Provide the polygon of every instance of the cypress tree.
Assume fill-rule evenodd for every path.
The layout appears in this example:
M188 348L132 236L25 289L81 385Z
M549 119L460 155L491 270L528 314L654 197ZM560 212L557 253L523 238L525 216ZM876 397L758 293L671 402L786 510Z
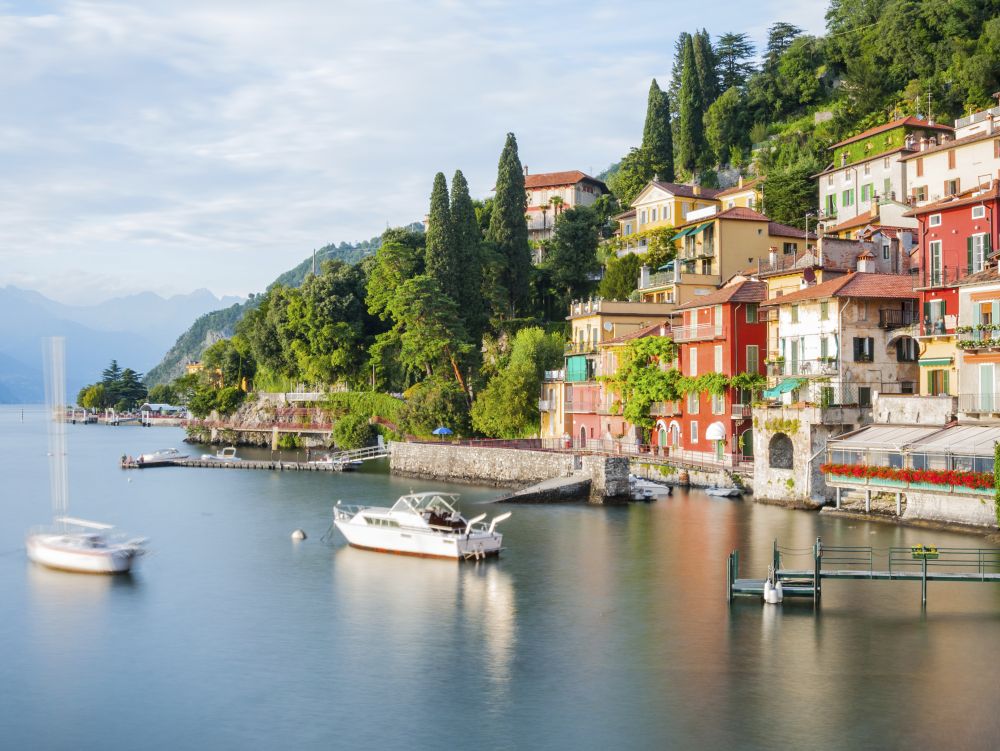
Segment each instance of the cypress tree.
M460 283L457 290L459 312L473 341L479 341L486 323L487 316L482 291L483 277L482 238L474 206L469 193L467 181L460 170L455 171L451 188L451 207L452 233L456 250L456 258L460 272Z
M702 149L703 137L703 119L704 107L695 59L693 39L688 38L685 45L679 96L679 124L677 144L678 162L682 169L692 174L696 173Z
M655 77L650 86L642 144L654 173L659 175L661 179L669 182L674 180L673 145L670 117L670 107L667 95L659 87Z
M527 300L529 291L529 280L531 268L531 255L528 240L527 222L525 218L527 206L523 169L518 156L516 137L509 132L499 161L494 200L486 239L495 245L503 264L501 281L507 292L507 299L512 313Z
M699 84L702 94L703 112L712 104L719 94L718 87L718 68L715 54L708 31L704 29L692 36L692 41Z
M459 286L459 269L456 257L456 252L446 179L442 172L435 175L431 196L426 241L425 262L427 273L437 281L442 292L455 301Z

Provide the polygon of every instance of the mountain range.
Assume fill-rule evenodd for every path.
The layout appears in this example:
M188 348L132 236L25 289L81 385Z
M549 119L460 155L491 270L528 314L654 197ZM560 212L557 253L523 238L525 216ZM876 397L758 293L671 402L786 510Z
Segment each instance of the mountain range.
M114 298L99 304L86 306L62 304L34 291L9 286L0 288L0 403L31 403L44 401L40 340L46 336L61 335L66 337L67 396L72 400L81 386L99 380L101 372L113 358L122 366L143 372L152 367L190 321L208 311L242 302L238 297L218 297L204 289L167 298L148 292Z

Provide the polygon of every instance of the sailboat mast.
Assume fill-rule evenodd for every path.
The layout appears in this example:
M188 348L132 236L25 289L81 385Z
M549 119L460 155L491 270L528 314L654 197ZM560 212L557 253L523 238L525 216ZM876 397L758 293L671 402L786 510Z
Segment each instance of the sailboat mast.
M65 411L66 407L65 384L65 363L64 340L61 336L44 339L43 346L43 357L45 368L46 400L50 415L48 435L49 439L50 469L50 489L54 516L58 518L66 515L68 507L68 478L66 452L66 434Z

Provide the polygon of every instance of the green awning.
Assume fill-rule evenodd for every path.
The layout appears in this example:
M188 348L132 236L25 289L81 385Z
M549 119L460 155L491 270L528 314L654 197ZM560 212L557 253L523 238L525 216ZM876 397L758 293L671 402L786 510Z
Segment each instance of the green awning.
M923 359L919 360L919 366L926 367L935 367L948 366L952 365L954 358L950 357L946 357L944 358L939 358Z
M677 240L686 236L696 229L696 227L689 227L670 238L670 242Z
M774 387L763 391L763 396L767 398L776 398L783 394L791 391L798 387L804 380L797 378L789 378L782 381Z
M714 223L710 221L702 224L688 231L688 234L692 236L699 233Z
M671 261L659 267L658 267L657 271L660 272L665 271L669 271L673 270L674 266L672 265L675 263Z

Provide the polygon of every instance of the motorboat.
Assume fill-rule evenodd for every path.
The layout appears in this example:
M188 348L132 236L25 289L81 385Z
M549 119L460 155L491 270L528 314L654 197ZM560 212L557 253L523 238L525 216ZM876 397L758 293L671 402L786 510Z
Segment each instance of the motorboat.
M352 461L338 457L334 455L329 454L318 459L310 460L309 464L317 465L331 468L335 471L354 471L357 465Z
M147 467L168 465L180 460L187 459L188 455L181 453L177 448L169 448L155 451L140 455L136 461L137 465L141 467Z
M741 489L734 487L711 486L706 488L705 487L705 492L710 495L724 497L734 497L742 495Z
M34 562L51 568L82 573L112 574L129 572L136 559L145 553L145 540L140 538L127 539L124 535L114 533L111 525L63 516L55 519L52 528L40 528L30 531L25 541L28 558Z
M477 559L498 555L502 549L502 534L496 531L497 525L511 516L510 512L500 514L485 524L486 513L467 520L457 509L458 494L431 491L402 495L391 508L336 504L333 510L335 526L352 546L382 552L460 560Z
M242 461L241 457L236 456L236 447L232 446L228 446L221 449L214 454L203 454L200 458L204 461L237 462Z

